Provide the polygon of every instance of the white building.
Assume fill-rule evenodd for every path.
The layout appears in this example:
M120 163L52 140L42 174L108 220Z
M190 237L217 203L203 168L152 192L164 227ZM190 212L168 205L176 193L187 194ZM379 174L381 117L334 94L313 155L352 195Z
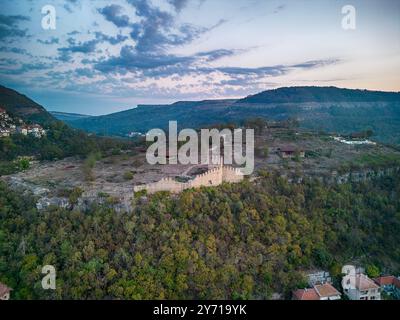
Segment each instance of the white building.
M10 136L10 132L11 133L10 129L6 128L0 128L0 137L6 137Z
M28 133L28 127L24 125L22 126L17 127L17 132L23 135L27 135Z
M6 286L5 284L1 283L0 284L0 300L9 300L10 298L10 293L12 289Z
M45 131L40 125L36 124L28 126L28 134L32 134L34 136L38 138L40 138L45 135Z
M314 270L309 272L308 272L307 276L308 280L308 284L311 286L313 286L317 284L332 283L332 279L329 272L328 271L318 270Z
M362 273L359 273L353 265L345 265L342 269L342 273L346 275L342 278L342 285L344 292L350 300L381 300L380 287L371 279L366 275Z
M17 128L17 132L22 134L25 135L31 134L32 135L37 138L39 138L43 137L46 133L46 132L40 125L36 124L32 125L24 125Z

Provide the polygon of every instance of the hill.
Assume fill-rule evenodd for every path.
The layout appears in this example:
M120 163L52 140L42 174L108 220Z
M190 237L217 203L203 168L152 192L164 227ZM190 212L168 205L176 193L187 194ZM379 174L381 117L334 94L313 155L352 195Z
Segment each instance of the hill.
M59 159L71 156L78 156L85 157L91 154L98 153L104 153L128 145L128 141L124 141L113 139L103 138L93 135L89 135L85 132L71 127L55 118L41 106L32 100L14 90L0 86L0 106L5 109L14 126L13 131L7 136L0 136L0 176L22 170L28 165L25 160L18 160L24 157L33 157L39 160L50 160ZM39 124L43 126L45 130L45 134L39 138L31 134L23 134L14 128L19 125L21 118L25 124Z
M56 120L51 114L46 111L44 107L38 104L26 96L14 90L0 85L0 106L6 110L9 114L23 119L25 121L29 122L38 123L42 125L48 125Z
M146 132L153 128L167 128L169 120L177 120L179 128L197 128L214 124L231 122L240 123L246 119L253 117L260 117L272 120L297 119L301 127L311 129L348 134L357 131L372 130L375 134L374 138L383 142L400 144L400 93L362 90L344 89L332 87L289 87L266 91L238 100L181 101L170 105L140 105L136 108L103 116L66 121L74 127L104 135L126 136L131 132Z
M253 95L247 97L238 101L240 103L294 103L317 102L373 102L384 101L389 102L400 101L400 93L394 92L371 91L367 90L349 89L332 87L303 86L305 87L285 87L272 90L269 90Z
M280 176L270 175L261 178L255 183L244 181L239 184L228 184L217 187L191 190L174 197L166 193L147 197L145 201L136 200L134 213L117 214L100 203L85 212L53 207L43 213L37 211L34 200L11 190L0 181L0 203L4 203L4 209L0 209L0 232L3 244L0 248L0 257L6 257L0 265L0 281L13 287L15 299L49 299L49 294L36 285L40 280L40 270L44 261L57 266L57 279L62 285L62 290L53 290L51 299L271 299L274 293L279 293L288 300L293 289L306 287L305 270L329 270L335 280L340 279L342 265L350 261L385 272L398 274L400 257L399 250L400 173L396 172L389 176L377 178L369 183L349 183L331 186L315 181L305 181L293 185Z
M90 117L89 115L86 115L74 113L70 113L54 111L50 111L50 114L57 119L63 121L72 121L80 119L82 119Z

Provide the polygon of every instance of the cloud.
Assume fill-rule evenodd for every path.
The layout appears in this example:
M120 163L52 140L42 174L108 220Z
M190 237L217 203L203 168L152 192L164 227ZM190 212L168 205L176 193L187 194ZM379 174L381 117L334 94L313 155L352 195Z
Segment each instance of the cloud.
M238 53L240 51L238 50L218 49L214 50L205 52L200 52L196 54L197 57L204 58L208 62L215 61L224 57L232 56Z
M179 12L187 5L188 1L189 0L168 0L168 1L174 8L177 12Z
M78 76L82 77L82 76L86 77L91 78L93 77L95 72L92 69L88 68L79 68L75 70L75 72Z
M136 21L131 22L128 16L122 15L123 11L122 7L116 4L110 5L98 10L106 19L119 27L128 27L131 29L130 34L130 38L134 41L134 45L126 45L121 48L119 55L99 60L95 63L94 68L101 71L124 74L128 72L141 72L151 76L158 76L187 73L187 69L193 64L197 62L204 61L210 62L219 59L224 56L233 55L233 51L223 49L200 53L193 56L181 56L168 54L168 49L172 47L181 46L189 43L198 38L203 34L223 24L225 20L221 20L211 27L200 27L187 23L178 23L175 15L151 4L149 1L141 0L127 0L128 4L135 10L136 17ZM106 36L97 35L98 40L108 41L112 44L116 44L127 40L124 36L118 36L112 39ZM184 8L188 1L174 1L169 1L176 13Z
M273 13L276 14L282 11L286 8L286 5L284 4L282 4L278 6L274 9Z
M53 68L54 67L54 63L34 62L30 63L26 63L22 64L16 68L11 68L1 69L1 74L5 74L18 75L24 74L28 72L35 71L39 71Z
M73 7L78 5L79 4L79 0L66 0L66 2L64 6L64 8L67 12L72 13L73 11Z
M72 54L75 53L82 53L87 54L95 52L98 41L97 39L81 42L76 42L76 40L70 37L67 41L70 45L68 47L64 47L58 48L58 52L60 53L59 60L63 62L67 62L72 60Z
M297 64L296 64L291 67L298 68L311 68L322 67L328 65L335 64L341 61L339 59L335 59L331 58L333 59L314 60L303 62L305 63Z
M57 44L59 43L59 39L55 37L51 37L51 38L47 40L37 39L37 43L38 42L42 44L48 45Z
M130 25L130 21L128 16L126 15L120 14L123 12L123 8L119 5L113 4L98 10L104 17L106 20L111 22L118 27L126 27Z
M108 42L113 45L123 42L128 39L128 38L129 37L118 34L118 35L114 37L103 34L105 33L99 32L95 32L95 36L99 43L100 42L104 42L102 41Z
M99 40L95 39L88 41L80 42L76 42L73 38L69 38L68 41L71 45L68 47L59 48L58 50L61 52L68 52L72 53L76 52L85 53L90 53L95 51L98 41Z
M98 60L97 62L89 61L94 64L94 68L99 71L108 74L120 74L135 73L137 77L148 77L152 78L165 77L169 77L175 75L183 76L194 75L208 75L214 73L219 73L228 78L226 83L233 85L236 83L242 83L268 77L276 77L288 74L290 72L302 69L309 69L321 67L339 62L337 59L330 59L307 61L301 63L289 65L284 65L264 66L251 68L247 67L239 67L227 66L213 67L206 65L210 62L213 62L224 57L234 56L244 50L239 50L219 49L202 52L186 56L181 56L154 51L154 52L139 52L136 47L130 45L126 45L121 48L119 55L112 57Z
M0 47L0 52L6 52L20 54L31 56L31 55L26 49L14 47L10 47L2 46L4 47Z
M29 21L30 19L29 17L21 15L12 15L8 16L0 14L0 25L6 25L12 27L16 27L20 21Z
M18 25L22 22L29 21L30 19L29 17L21 15L4 15L0 14L0 39L12 38L17 37L23 37L27 36L27 29L20 29Z
M193 57L179 57L174 55L170 55L146 54L138 53L136 49L132 46L122 46L119 57L113 57L107 60L102 61L95 64L94 68L103 72L125 73L129 71L132 72L143 70L153 69L181 64L186 63L193 61Z
M196 6L189 6L189 0L168 0L163 2L162 6L155 6L161 1L130 0L110 2L106 5L99 2L89 0L84 3L91 7L79 16L63 12L66 23L58 25L60 33L50 33L46 36L32 36L19 44L3 42L0 46L0 77L8 82L19 81L35 87L114 95L175 99L180 97L193 98L200 96L222 96L245 94L279 81L281 77L297 71L323 67L340 61L335 59L300 61L292 64L270 65L261 65L257 67L249 67L240 64L244 59L235 59L235 65L228 64L234 56L251 50L256 46L234 48L219 46L210 32L226 22L224 13L212 22L211 17L201 20L208 24L185 23L194 11ZM13 36L28 37L23 25L30 19L23 15L0 15L0 41L8 37L16 42ZM63 3L75 10L85 2L78 0L69 0ZM275 11L285 10L285 5L275 7ZM187 8L189 15L181 15ZM222 33L214 33L218 37L223 37ZM208 33L213 41L206 40ZM209 48L197 51L193 48ZM234 22L236 17L229 15ZM196 45L189 45L196 40ZM28 52L35 52L34 57ZM263 59L255 59L254 63Z
M72 58L71 54L77 53L81 53L88 54L96 52L96 48L99 43L106 42L110 43L111 45L115 45L119 43L123 42L128 39L128 36L118 35L114 37L113 36L109 36L99 31L94 33L95 38L91 40L85 41L76 41L72 36L67 39L69 46L65 47L57 48L60 53L60 61L70 61Z
M127 0L130 5L132 5L135 10L136 14L140 19L140 21L131 24L131 37L136 43L136 50L141 53L150 52L163 52L169 47L187 44L191 42L202 34L210 30L209 28L199 27L192 24L182 24L178 25L176 22L176 17L172 14L157 7L150 5L150 3L144 0ZM171 1L175 8L181 8L187 1Z

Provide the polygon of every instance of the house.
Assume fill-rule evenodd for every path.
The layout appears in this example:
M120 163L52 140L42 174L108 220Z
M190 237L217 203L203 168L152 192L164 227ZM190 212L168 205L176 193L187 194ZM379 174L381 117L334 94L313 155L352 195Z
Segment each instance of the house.
M4 284L0 282L0 300L9 300L10 298L10 293L12 289L7 286Z
M17 132L22 134L25 135L31 134L37 138L40 138L46 134L45 130L39 125L38 124L34 124L32 125L24 125L17 127Z
M332 281L329 271L317 270L316 271L312 271L307 274L308 281L308 285L313 286L317 284L332 283Z
M23 135L27 135L28 133L28 126L24 125L17 127L17 132Z
M380 287L382 292L384 292L389 295L396 299L400 300L400 278L398 278L392 275L388 276L383 276L376 278L373 279L378 286Z
M45 131L40 125L36 124L32 125L30 125L26 128L28 129L28 134L31 134L36 137L39 138L45 135Z
M8 119L9 117L5 109L4 109L0 107L0 119Z
M0 137L6 137L10 136L11 130L7 128L0 128Z
M380 287L371 279L366 275L362 273L358 273L355 267L351 265L345 265L342 269L342 273L346 275L342 279L342 285L344 292L350 300L381 300Z
M321 298L318 300L340 300L341 298L341 293L329 283L323 283L325 284L315 285L314 288L319 296Z
M336 289L329 283L323 283L325 284L321 284L313 286L313 288L298 289L294 291L293 292L293 300L340 300L341 298L341 293Z
M297 156L301 157L299 158L304 158L305 156L305 151L302 149L291 146L286 146L282 147L279 147L277 150L280 156L284 159L293 158Z
M298 289L292 292L292 299L295 300L320 300L318 294L314 288L307 288L303 289Z

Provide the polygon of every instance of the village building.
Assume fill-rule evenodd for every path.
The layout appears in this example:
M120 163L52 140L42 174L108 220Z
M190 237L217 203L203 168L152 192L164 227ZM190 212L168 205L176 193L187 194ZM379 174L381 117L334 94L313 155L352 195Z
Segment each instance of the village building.
M6 110L0 107L0 120L6 120L10 119L9 115L7 114Z
M15 124L13 123L13 119L7 114L6 110L0 107L0 137L7 137L11 135L11 134L15 132Z
M342 278L342 286L344 292L350 300L381 300L380 287L371 279L366 275L362 273L358 273L355 267L351 265L345 265L342 269L342 273L346 275Z
M13 290L4 284L0 282L0 300L9 300L10 298L10 292Z
M0 128L0 137L6 137L10 136L11 132L11 130L7 128Z
M280 156L284 159L289 159L294 158L297 156L301 158L304 158L305 156L305 152L303 149L294 147L292 146L285 146L283 147L279 147L277 150Z
M293 292L292 299L295 300L341 300L341 293L329 283L322 284L314 285L313 288L298 289Z
M28 134L32 135L37 138L39 138L43 137L46 133L46 132L41 126L37 124L32 124L34 125L24 125L20 126L17 128L17 132L24 135L28 135Z
M23 135L27 135L28 133L28 127L25 125L21 125L23 126L18 126L17 128L17 132Z
M310 271L307 275L308 280L308 284L311 286L318 285L316 284L332 283L332 279L329 272L328 271L318 270L313 270L315 271Z
M313 288L307 288L303 289L298 289L292 292L292 299L295 300L320 300L318 295L315 289Z
M383 276L376 278L373 279L377 285L381 288L381 292L384 292L389 295L396 299L400 300L400 278L399 278L392 275L388 276Z
M38 138L40 138L45 135L45 131L40 125L36 124L32 125L29 125L28 128L28 134L32 134L34 136Z

